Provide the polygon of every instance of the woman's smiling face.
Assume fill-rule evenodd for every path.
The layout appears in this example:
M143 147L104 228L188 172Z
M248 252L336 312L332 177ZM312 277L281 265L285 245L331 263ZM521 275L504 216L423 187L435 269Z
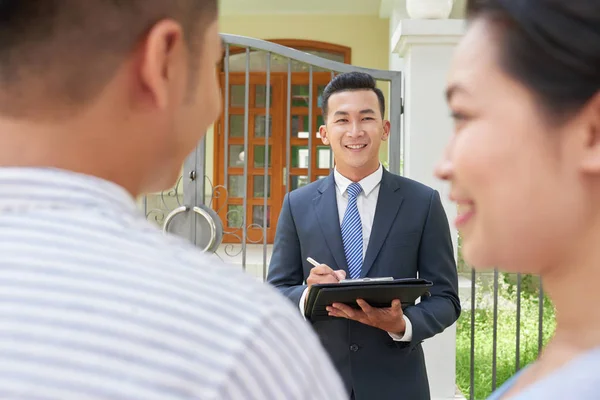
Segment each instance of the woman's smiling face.
M455 222L463 240L462 251L467 262L477 267L499 267L504 270L536 273L567 254L566 246L584 229L586 211L580 208L585 201L573 151L572 134L576 121L560 124L552 124L532 92L501 69L499 59L499 30L483 18L474 22L458 47L449 75L447 93L449 107L455 120L455 131L436 172L438 176L451 182L451 197L459 205L459 216Z

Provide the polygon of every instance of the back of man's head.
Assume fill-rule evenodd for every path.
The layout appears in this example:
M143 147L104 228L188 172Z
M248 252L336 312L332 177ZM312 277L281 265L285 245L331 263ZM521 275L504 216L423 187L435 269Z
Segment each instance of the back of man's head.
M132 193L163 188L172 182L185 156L191 151L209 124L216 119L220 107L215 69L221 53L217 22L218 0L0 0L0 130L0 142L5 150L0 150L0 166L51 166L108 178L126 187ZM15 150L28 147L30 159L16 158ZM119 181L126 174L129 182Z
M154 23L163 18L171 18L181 23L187 37L191 38L202 29L202 22L217 15L217 0L1 0L0 5L0 115L7 116L40 118L67 108L76 108L92 100L101 90L123 60L124 56L134 48L143 35ZM189 43L191 49L196 51L197 43Z

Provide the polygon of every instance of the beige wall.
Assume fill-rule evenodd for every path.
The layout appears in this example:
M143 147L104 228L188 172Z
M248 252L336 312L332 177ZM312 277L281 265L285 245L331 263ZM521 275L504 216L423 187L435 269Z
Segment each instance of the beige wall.
M322 15L262 15L258 16L220 16L220 32L252 37L266 40L273 39L300 39L321 41L350 47L352 51L352 65L378 69L388 69L389 63L389 23L387 19L381 19L377 16L344 16ZM211 129L207 136L207 150L206 159L207 175L213 179L213 146L214 140ZM381 149L380 153L382 160L387 160L387 142ZM387 97L389 84L383 83L381 87Z
M317 15L274 15L272 16L225 16L220 18L220 32L253 37L263 39L294 39L317 40L347 46L352 49L352 64L365 67L383 69L388 69L388 59L389 25L387 19L381 19L376 16L339 16Z

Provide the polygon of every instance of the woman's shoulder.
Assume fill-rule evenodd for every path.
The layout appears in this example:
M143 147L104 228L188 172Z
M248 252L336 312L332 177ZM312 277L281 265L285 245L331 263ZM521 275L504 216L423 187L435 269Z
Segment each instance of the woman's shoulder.
M524 390L512 399L515 400L535 400L583 398L587 399L596 398L600 398L600 375L598 371L600 368L600 347L580 355L554 372ZM496 392L487 400L500 400L516 380L516 375L508 381Z

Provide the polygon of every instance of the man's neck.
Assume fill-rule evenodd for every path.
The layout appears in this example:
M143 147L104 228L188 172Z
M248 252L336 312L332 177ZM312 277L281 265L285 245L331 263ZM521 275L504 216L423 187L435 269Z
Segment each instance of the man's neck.
M340 167L336 165L336 169L338 173L345 177L353 182L359 182L365 178L376 172L380 166L379 161L374 167L372 166L358 169L349 167L345 168L346 167Z
M55 168L93 176L110 181L124 188L135 197L140 191L137 177L144 171L137 171L133 162L122 162L128 158L119 153L119 146L110 147L106 142L111 140L84 130L65 129L59 126L47 125L39 125L0 120L0 167L42 167ZM122 171L129 171L123 175Z

